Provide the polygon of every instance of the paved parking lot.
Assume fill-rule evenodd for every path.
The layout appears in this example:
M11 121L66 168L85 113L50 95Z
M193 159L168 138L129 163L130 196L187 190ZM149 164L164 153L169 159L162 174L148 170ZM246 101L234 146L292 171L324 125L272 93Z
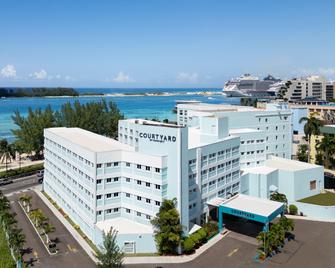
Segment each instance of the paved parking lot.
M255 267L278 268L304 268L327 267L334 267L335 259L335 223L330 223L316 222L301 220L295 220L296 224L296 241L291 241L285 245L284 252L279 254L262 264L253 262L252 258L256 254L257 246L253 242L246 239L241 239L234 235L229 235L216 244L196 259L190 262L181 264L161 264L139 265L127 265L128 268L140 267L157 268L155 267L170 268L180 267L187 268L207 268L214 267L237 268L251 268Z
M50 219L50 222L57 230L49 236L52 239L58 238L57 246L60 252L57 255L51 256L48 253L33 227L24 213L18 203L19 194L16 194L9 197L12 204L12 209L17 214L16 218L18 221L19 228L22 228L26 236L26 245L27 250L24 256L24 261L31 261L31 264L35 267L40 267L65 268L69 267L74 268L89 268L96 267L89 257L63 225L54 215L39 197L32 191L26 193L33 196L32 203L32 209L38 208L42 209L43 213Z

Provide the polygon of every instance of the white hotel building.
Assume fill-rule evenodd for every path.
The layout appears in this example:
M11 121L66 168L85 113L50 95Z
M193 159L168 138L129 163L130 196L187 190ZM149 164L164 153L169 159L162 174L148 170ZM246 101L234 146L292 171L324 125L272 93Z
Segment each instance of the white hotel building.
M269 106L265 109L235 106L195 104L191 105L181 104L178 108L178 125L162 123L139 119L120 120L118 141L76 128L55 128L45 129L45 161L44 190L73 220L95 244L102 244L102 231L107 231L112 227L118 231L118 244L127 252L156 252L152 228L150 221L158 211L162 200L176 198L185 234L194 231L196 224L201 224L209 213L207 203L240 192L264 198L269 197L271 190L302 192L288 196L303 198L319 192L323 187L320 182L322 175L320 167L314 166L308 171L309 166L299 166L290 160L292 143L291 112L284 106ZM289 178L288 182L282 183L282 177ZM272 155L283 157L272 159ZM314 189L309 189L311 183Z
M118 240L120 246L129 252L156 252L150 220L158 211L163 198L177 198L177 203L185 233L189 232L195 222L199 224L206 218L207 208L206 202L217 197L224 197L229 193L236 193L240 191L239 138L228 134L228 119L203 117L200 121L200 128L191 128L142 120L120 120L119 125L119 142L78 128L57 128L45 129L45 166L44 189L75 222L94 243L98 244L102 243L102 231L107 231L112 227L119 231Z

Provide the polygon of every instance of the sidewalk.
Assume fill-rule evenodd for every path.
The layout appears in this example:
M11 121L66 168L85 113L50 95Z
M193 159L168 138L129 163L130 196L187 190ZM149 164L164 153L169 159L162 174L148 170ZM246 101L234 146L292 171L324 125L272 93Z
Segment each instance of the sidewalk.
M25 167L42 163L45 161L43 160L38 160L34 161L28 160L21 160L21 163L18 162L20 161L15 161L15 160L10 163L7 164L7 168L8 170L12 169L16 169L20 167L22 168ZM6 170L5 164L0 164L0 172Z
M335 219L331 221L329 220L325 220L321 219L313 218L306 216L301 216L293 215L285 214L286 217L292 219L302 220L311 221L326 222L335 222Z

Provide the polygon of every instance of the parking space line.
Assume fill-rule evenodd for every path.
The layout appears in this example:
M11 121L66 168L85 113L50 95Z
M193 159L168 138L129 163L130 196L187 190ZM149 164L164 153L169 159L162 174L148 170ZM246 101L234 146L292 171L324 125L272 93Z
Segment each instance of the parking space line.
M228 254L227 256L230 257L236 253L237 251L238 253L239 248L237 248L235 249Z

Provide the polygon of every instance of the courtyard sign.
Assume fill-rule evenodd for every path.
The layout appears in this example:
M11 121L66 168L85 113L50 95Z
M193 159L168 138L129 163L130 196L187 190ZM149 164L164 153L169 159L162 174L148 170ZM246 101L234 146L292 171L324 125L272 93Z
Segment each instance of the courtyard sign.
M140 138L148 139L153 142L157 142L161 143L168 142L176 142L176 137L174 136L166 135L162 134L146 133L140 132L139 135Z

